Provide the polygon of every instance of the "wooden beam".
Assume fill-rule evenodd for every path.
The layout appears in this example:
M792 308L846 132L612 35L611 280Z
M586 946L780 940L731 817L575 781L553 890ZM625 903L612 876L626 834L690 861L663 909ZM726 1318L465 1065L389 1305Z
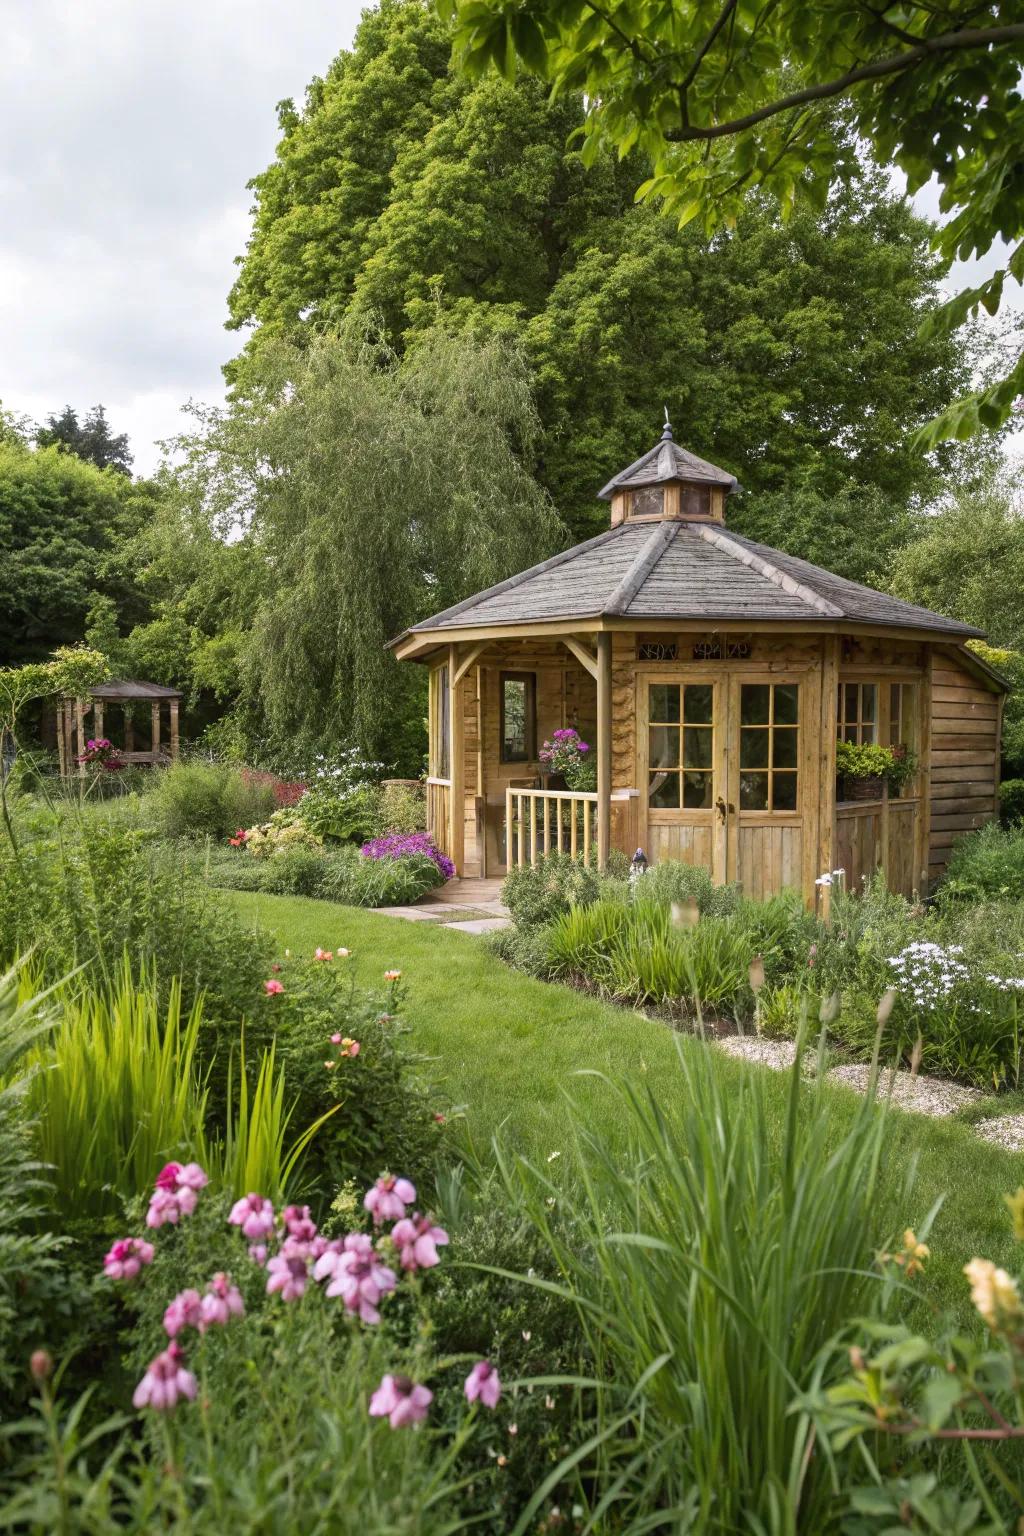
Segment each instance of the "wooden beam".
M610 844L612 757L612 633L600 633L597 642L597 857L599 869L604 870L607 866Z
M77 725L78 757L83 758L85 751L85 726L84 722L85 712L85 700L80 696L76 702L76 717ZM85 777L85 762L78 762L79 777Z
M449 855L455 865L457 875L461 875L464 861L465 783L464 721L461 703L462 695L461 681L456 682L458 657L457 647L453 644L449 650L449 774L451 782L449 793Z
M151 748L154 764L159 757L161 732L160 707L159 702L154 702L151 706Z
M177 761L179 754L179 699L171 699L169 707L170 711L170 754L172 761Z
M561 636L563 643L593 678L598 679L598 658L582 644L571 636Z
M486 649L489 642L485 641L470 648L451 676L450 683L451 689L460 683L469 670L474 664L482 653Z
M836 748L837 736L836 705L840 666L840 641L838 637L827 637L823 643L820 707L818 785L819 801L818 861L820 874L832 870L836 856ZM830 909L830 887L826 885L821 890L821 916L827 921Z

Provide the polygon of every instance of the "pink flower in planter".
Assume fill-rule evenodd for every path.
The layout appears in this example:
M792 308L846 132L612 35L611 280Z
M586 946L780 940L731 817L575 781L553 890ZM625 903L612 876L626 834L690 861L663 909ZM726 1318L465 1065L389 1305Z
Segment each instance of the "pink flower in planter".
M137 1238L127 1238L115 1242L104 1258L104 1272L107 1277L117 1280L130 1281L138 1275L142 1267L152 1263L154 1255L153 1245L145 1240Z
M201 1298L200 1310L199 1331L203 1334L210 1326L225 1326L232 1316L244 1316L244 1304L238 1288L231 1283L230 1275L218 1271L208 1284L206 1294Z
M375 1226L389 1220L398 1220L405 1216L405 1208L416 1201L416 1191L414 1185L407 1179L387 1175L379 1178L363 1199L364 1208L372 1214Z
M481 1360L473 1368L467 1377L464 1386L465 1396L470 1403L478 1400L490 1409L495 1409L503 1391L497 1369L487 1360Z
M305 1291L308 1279L308 1259L302 1245L294 1245L291 1239L286 1239L278 1254L271 1258L267 1265L268 1278L266 1288L267 1295L279 1292L283 1300L288 1302L300 1299Z
M275 1225L273 1205L271 1201L257 1193L253 1192L235 1202L228 1217L228 1223L240 1226L245 1237L252 1243L258 1243L260 1239L271 1234Z
M264 993L268 996L278 995L284 993L284 987L282 983L274 977L263 982Z
M378 1388L371 1398L369 1408L370 1416L387 1417L392 1430L423 1421L433 1397L432 1392L426 1387L416 1384L406 1375L384 1375Z
M165 1311L163 1321L164 1328L169 1337L173 1339L186 1328L198 1328L202 1317L201 1298L197 1290L189 1288L183 1291L173 1298Z
M180 1397L195 1399L197 1387L195 1376L181 1365L183 1354L177 1343L173 1342L151 1362L133 1394L133 1403L136 1408L150 1407L157 1411L172 1411Z
M380 1319L378 1307L383 1295L393 1291L397 1283L394 1272L380 1262L366 1233L352 1233L345 1238L340 1250L331 1248L319 1258L314 1267L314 1277L319 1280L330 1277L325 1293L328 1297L341 1296L348 1311L358 1315L365 1324L377 1324Z
M405 1217L395 1223L390 1236L399 1249L399 1257L402 1268L409 1271L436 1266L439 1262L437 1245L448 1245L449 1237L445 1230L432 1224L430 1218L422 1216L417 1211L412 1218Z

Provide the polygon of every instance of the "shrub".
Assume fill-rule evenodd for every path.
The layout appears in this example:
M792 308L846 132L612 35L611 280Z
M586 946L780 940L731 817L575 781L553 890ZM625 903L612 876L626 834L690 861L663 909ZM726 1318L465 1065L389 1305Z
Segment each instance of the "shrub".
M299 846L284 849L267 858L255 859L226 852L204 858L200 867L211 885L240 890L303 895L352 906L375 907L412 904L444 882L435 860L421 854L396 858L366 859L353 847L317 847Z
M954 845L944 881L938 894L940 901L998 899L1019 900L1024 898L1024 826L1002 827L990 822L980 830L966 835Z
M886 1146L886 1122L869 1097L858 1103L844 1129L838 1130L827 1085L803 1086L799 1059L789 1078L788 1106L781 1117L764 1073L723 1074L705 1050L679 1050L686 1091L671 1111L655 1091L628 1084L619 1090L621 1119L630 1128L632 1155L613 1157L579 1112L572 1117L576 1155L557 1186L549 1172L502 1160L507 1198L529 1214L563 1277L556 1293L573 1302L585 1346L581 1394L593 1418L533 1495L521 1522L536 1518L548 1487L573 1474L589 1527L603 1529L600 1511L613 1509L615 1530L650 1530L652 1510L665 1528L708 1532L833 1530L833 1465L816 1451L809 1417L793 1412L794 1395L831 1386L845 1371L845 1362L824 1357L824 1347L869 1298L874 1281L864 1273L865 1258L889 1236L879 1212L879 1173ZM551 1288L542 1274L524 1279L545 1293Z
M707 868L669 859L652 864L643 877L637 891L645 901L686 904L694 901L702 915L725 916L735 910L739 900L739 889L733 885L715 885Z
M268 822L245 829L235 839L231 839L232 845L242 845L247 853L254 858L267 859L297 849L314 849L319 847L323 840L301 817L298 808L285 808L274 812Z
M546 926L532 924L525 926L515 924L487 935L486 941L492 952L508 966L533 976L545 978L550 974L549 939L549 930Z
M148 803L163 835L170 838L189 837L227 838L238 829L266 821L276 807L272 786L231 765L195 759L176 763L157 773Z
M455 874L455 867L450 858L439 851L426 831L410 834L391 834L364 844L361 850L363 857L374 860L412 858L424 856L433 861L444 881L452 879Z
M1024 820L1024 778L1016 778L1003 781L999 786L1000 816L1002 824L1009 827L1017 824Z
M401 781L393 780L384 782L380 789L379 812L380 829L382 834L399 833L411 833L424 830L426 822L426 805L422 786L414 786Z
M376 779L383 765L364 759L357 749L352 749L330 764L323 758L319 758L308 779L308 789L299 806L302 821L319 837L340 842L364 842L381 831L381 795Z
M546 924L574 907L588 905L598 900L607 881L594 866L585 866L581 858L572 858L569 854L555 851L539 858L536 865L511 865L502 886L501 897L516 924L523 927Z

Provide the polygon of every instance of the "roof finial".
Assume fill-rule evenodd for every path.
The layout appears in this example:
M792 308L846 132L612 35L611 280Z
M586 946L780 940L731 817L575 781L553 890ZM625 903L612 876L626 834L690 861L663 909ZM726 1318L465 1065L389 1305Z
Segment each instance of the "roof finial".
M664 443L673 441L673 434L668 411L667 404L664 408L664 414L665 420L661 439Z

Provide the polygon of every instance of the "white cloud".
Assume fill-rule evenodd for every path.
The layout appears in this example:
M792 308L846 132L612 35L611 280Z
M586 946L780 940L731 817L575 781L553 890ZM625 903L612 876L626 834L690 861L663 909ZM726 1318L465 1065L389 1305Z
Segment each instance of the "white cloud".
M190 396L211 401L222 397L221 365L238 349L239 339L224 330L226 299L249 228L247 181L271 160L277 138L276 103L285 96L300 98L311 76L324 72L339 49L350 44L361 7L355 0L94 0L5 0L0 68L0 397L7 408L39 419L69 402L81 410L102 401L116 430L129 431L138 471L151 470L159 459L154 439L171 435L181 426L180 407Z

